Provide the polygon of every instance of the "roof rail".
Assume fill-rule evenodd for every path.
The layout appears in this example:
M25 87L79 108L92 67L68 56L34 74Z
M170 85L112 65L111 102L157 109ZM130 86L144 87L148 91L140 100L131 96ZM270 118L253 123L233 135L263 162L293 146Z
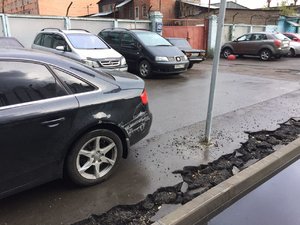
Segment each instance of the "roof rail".
M58 28L44 28L40 31L51 30L57 30L61 32L62 32L62 30Z
M76 30L80 31L84 31L88 33L91 33L87 30L83 29L69 29L67 30L72 30L76 31Z
M125 28L106 28L101 31L110 30L122 30L129 31L129 29Z

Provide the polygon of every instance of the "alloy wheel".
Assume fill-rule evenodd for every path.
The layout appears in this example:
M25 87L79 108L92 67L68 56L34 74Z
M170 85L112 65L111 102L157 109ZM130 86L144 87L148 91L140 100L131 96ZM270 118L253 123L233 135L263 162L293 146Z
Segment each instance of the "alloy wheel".
M118 153L116 145L114 141L108 137L104 136L97 136L87 141L82 147L79 151L76 160L76 168L80 175L85 178L92 180L97 179L103 177L111 171L115 164L117 159Z

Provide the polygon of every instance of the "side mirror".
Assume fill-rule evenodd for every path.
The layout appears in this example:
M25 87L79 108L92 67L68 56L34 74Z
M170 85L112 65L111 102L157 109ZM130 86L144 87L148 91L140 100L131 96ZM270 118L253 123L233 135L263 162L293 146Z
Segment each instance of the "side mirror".
M233 42L238 42L238 40L236 39L234 39Z
M56 50L61 51L66 51L66 47L64 46L58 46L57 45Z

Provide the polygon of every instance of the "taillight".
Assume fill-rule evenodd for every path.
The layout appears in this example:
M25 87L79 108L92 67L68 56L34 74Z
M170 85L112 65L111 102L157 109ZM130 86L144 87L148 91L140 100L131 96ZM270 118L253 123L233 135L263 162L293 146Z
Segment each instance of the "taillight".
M148 104L148 97L146 89L145 88L140 97L143 104L146 105Z
M276 39L275 41L274 39L274 42L275 46L279 48L280 46L281 48L281 42L282 44L281 40Z

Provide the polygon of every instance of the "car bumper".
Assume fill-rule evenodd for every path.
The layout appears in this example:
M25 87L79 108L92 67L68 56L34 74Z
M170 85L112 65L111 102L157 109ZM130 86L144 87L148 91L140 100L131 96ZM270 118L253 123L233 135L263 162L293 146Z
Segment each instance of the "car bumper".
M190 63L199 63L205 60L205 58L189 58Z
M164 62L156 62L152 64L152 71L153 73L166 74L172 74L181 73L187 71L187 68L189 64L189 61L184 61L176 63Z
M148 111L144 111L146 112L142 112L135 118L123 127L125 129L129 140L128 144L131 145L135 144L136 143L142 139L149 133L152 122L152 114Z
M120 71L127 72L128 70L128 66L126 65L127 66L113 67L103 67L99 68L100 70L105 71L115 70Z
M283 49L279 49L273 54L276 55L287 55L289 51L289 48L285 48Z

